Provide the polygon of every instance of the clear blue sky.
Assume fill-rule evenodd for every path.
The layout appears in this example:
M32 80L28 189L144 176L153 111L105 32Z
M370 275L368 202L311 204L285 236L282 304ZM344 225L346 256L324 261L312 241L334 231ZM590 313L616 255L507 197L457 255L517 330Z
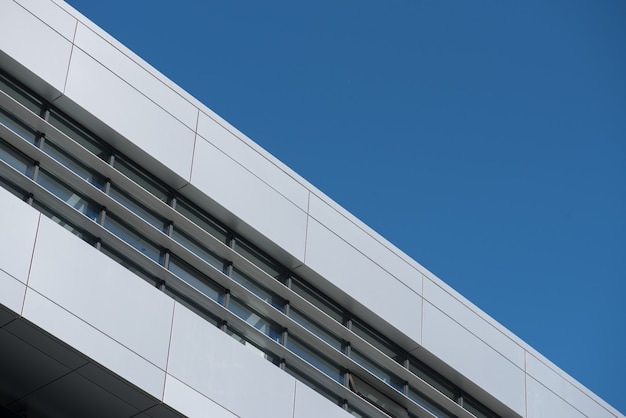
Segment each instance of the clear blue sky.
M69 3L435 274L619 410L626 414L626 326L626 4L623 0L489 1L326 1L119 1L70 0Z

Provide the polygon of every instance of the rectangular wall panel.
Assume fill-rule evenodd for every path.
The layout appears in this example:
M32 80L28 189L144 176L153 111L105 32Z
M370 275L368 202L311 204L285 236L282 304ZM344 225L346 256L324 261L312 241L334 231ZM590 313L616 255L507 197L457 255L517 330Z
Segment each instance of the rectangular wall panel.
M69 41L73 40L75 32L77 20L63 9L54 3L48 0L14 0L29 12L62 36Z
M533 378L528 375L527 382L527 404L528 412L526 418L565 417L570 418L587 418L586 416L559 397Z
M301 261L304 257L304 251L307 215L304 211L248 171L221 151L203 139L199 138L196 145L191 183L204 193L279 246Z
M32 290L28 288L25 301L23 317L31 322L100 364L156 398L161 399L163 393L165 377L165 372L124 346L56 304Z
M339 237L315 220L311 219L308 226L306 264L344 292L382 318L417 343L421 342L421 319L422 299L419 295L348 244Z
M254 149L245 139L241 139L207 115L200 113L198 124L198 134L260 179L304 211L308 209L308 190L301 184L266 157Z
M189 386L241 418L267 417L280 418L292 418L294 397L295 379L244 346L213 325L181 305L176 303L169 360L167 373Z
M577 387L568 379L553 370L532 354L526 352L526 372L533 379L539 382L548 390L560 398L558 401L553 399L553 395L547 395L539 398L539 403L537 407L542 408L547 404L566 402L574 408L589 417L600 418L614 418L616 416L599 403L606 404L601 399L593 399L587 394ZM543 389L537 389L536 393L545 393Z
M13 195L5 189L0 186L0 229L1 233L0 246L0 252L3 256L0 259L0 270L2 270L14 278L25 284L27 281L34 244L39 221L40 213Z
M159 161L184 179L189 179L195 136L194 131L169 114L133 87L80 49L75 49L72 55L65 95L70 99L109 126L118 133Z
M515 364L521 369L524 370L524 351L522 347L498 330L485 319L480 317L476 312L462 303L428 278L424 278L424 299L436 307L462 326L485 342L489 346Z
M2 11L0 15L0 50L27 68L50 85L58 92L63 91L73 43L62 35L74 31L75 21L62 22L54 18L50 23L56 27L51 27L18 4L11 0L2 0ZM54 97L46 97L50 100Z
M295 396L295 404L293 418L318 418L322 417L327 418L349 418L353 416L328 400L301 382L297 381L296 383Z
M200 418L238 418L234 414L170 375L167 375L163 402L173 408L189 417Z
M159 367L165 370L174 301L150 285L116 262L85 243L47 218L42 218L35 248L29 282L29 286L62 307Z
M423 333L423 344L424 348L435 355L463 375L520 415L525 416L525 375L524 371L490 347L484 342L425 300L424 304Z
M421 272L417 270L380 242L373 236L369 232L362 229L356 224L318 197L311 193L309 211L309 215L339 236L345 241L381 267L414 291L420 295L422 291L422 276Z
M21 313L26 287L23 283L1 270L0 271L0 304L14 312L17 316Z
M122 51L87 27L80 23L76 29L75 46L82 50L161 108L184 124L192 130L196 129L198 109L183 97L150 73Z

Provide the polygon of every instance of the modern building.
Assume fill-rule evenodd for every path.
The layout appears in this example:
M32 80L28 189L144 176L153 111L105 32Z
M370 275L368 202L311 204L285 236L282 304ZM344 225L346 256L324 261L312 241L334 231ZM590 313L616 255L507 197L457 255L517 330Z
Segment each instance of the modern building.
M571 417L616 418L622 415L422 267L61 0L0 0L0 297L0 417L239 417L243 418L372 417Z

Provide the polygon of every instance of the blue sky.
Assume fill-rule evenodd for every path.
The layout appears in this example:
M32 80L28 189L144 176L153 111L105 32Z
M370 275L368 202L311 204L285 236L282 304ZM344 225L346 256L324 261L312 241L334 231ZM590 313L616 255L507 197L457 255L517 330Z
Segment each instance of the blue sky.
M625 414L626 334L626 111L626 6L622 0L518 2L364 1L270 2L126 1L69 0L73 6L458 291L612 405Z

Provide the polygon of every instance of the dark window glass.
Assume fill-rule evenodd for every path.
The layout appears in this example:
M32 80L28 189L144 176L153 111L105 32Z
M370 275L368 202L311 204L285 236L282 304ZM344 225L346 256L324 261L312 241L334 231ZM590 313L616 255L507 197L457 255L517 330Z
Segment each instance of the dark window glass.
M224 261L219 257L192 238L175 227L174 228L171 235L173 239L221 272L224 272Z
M257 312L235 297L231 297L228 305L228 309L266 335L275 341L280 342L282 335L282 328L269 319Z
M226 230L220 226L218 223L191 204L187 202L182 197L178 197L176 204L176 210L191 221L221 242L226 244L228 235Z
M85 165L54 144L50 140L46 139L43 143L42 150L76 174L95 187L101 190L104 189L105 178L101 175Z
M437 405L424 396L416 390L410 386L408 393L408 397L416 403L437 417L442 418L454 418L454 416L448 413Z
M141 168L117 155L115 156L114 162L114 166L117 170L162 201L167 203L171 194L166 186L160 182L153 176Z
M13 82L1 75L0 76L0 89L6 93L14 99L39 116L42 105L41 101Z
M202 293L218 303L222 303L223 293L223 289L209 278L179 258L171 254L168 269L174 274Z
M340 351L342 350L342 340L331 333L321 326L316 322L297 310L296 308L290 306L289 312L288 316L308 330L332 346L336 349Z
M197 303L173 289L166 285L164 286L164 292L174 299L188 308L206 320L217 327L221 326L222 321L216 316L201 305Z
M387 370L355 349L350 350L350 357L362 366L397 390L401 392L403 391L403 387L404 381L400 378Z
M277 309L283 312L285 303L284 299L262 286L256 281L244 273L233 267L232 273L230 277L235 281Z
M129 194L115 186L111 185L109 192L110 196L128 209L153 226L161 232L165 231L166 224L168 223L165 219L160 216L135 199Z
M161 263L161 251L159 247L142 236L129 226L110 213L107 213L105 217L104 227L111 232L149 258L158 263Z
M28 198L28 193L16 185L0 176L0 186L7 190L11 193L17 197L22 200L26 200L27 196Z
M287 348L301 358L333 379L340 383L343 383L342 368L318 352L313 348L290 334L287 339Z
M52 175L43 169L40 169L37 176L37 183L42 186L67 204L94 221L98 220L101 210L101 206L79 194Z
M457 391L453 385L430 368L420 361L413 357L409 357L409 370L414 374L432 386L450 399L455 400L457 395Z
M353 317L351 330L355 333L389 357L390 357L399 362L403 360L402 350L394 345L393 343L376 331L364 323Z
M235 251L264 271L272 277L277 278L284 273L284 269L277 263L269 257L244 242L239 238L237 238L234 247Z
M293 277L291 284L291 289L296 293L325 313L340 323L343 323L343 316L344 318L343 310L336 304L321 293L300 279Z
M0 159L12 167L26 176L31 177L32 173L33 161L24 155L2 139L0 139Z
M381 392L376 389L365 381L352 373L349 384L351 390L375 405L391 416L401 418L408 418L408 411L402 406Z
M0 108L0 123L4 125L12 131L33 145L35 142L36 136L36 132L21 121L16 118L4 110Z
M227 334L245 346L260 357L265 359L278 366L280 363L280 358L277 356L256 344L244 336L238 331L229 325L226 330Z
M108 160L110 153L96 136L92 134L87 130L54 110L51 110L48 120L49 123L91 152L106 161Z
M35 200L33 203L33 207L40 211L44 215L51 219L53 221L83 240L91 245L94 245L96 241L95 237L79 228L62 216L51 210L47 207L40 203L39 201Z

